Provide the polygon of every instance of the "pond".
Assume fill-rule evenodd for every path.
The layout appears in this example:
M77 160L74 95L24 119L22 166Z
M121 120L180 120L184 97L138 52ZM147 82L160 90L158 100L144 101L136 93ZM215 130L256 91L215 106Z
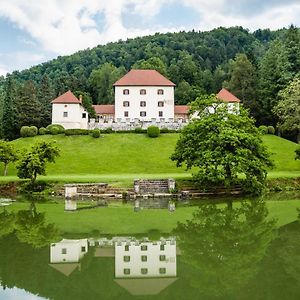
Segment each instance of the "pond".
M240 201L223 200L191 201L183 203L176 203L176 210L171 212L166 208L146 208L135 212L133 203L108 203L107 206L73 212L64 212L64 202L57 199L27 200L20 198L15 202L3 201L5 205L0 208L0 299L300 299L300 225L299 220L300 194L275 194L263 199L256 199ZM112 225L103 217L108 214ZM117 223L118 217L123 222Z

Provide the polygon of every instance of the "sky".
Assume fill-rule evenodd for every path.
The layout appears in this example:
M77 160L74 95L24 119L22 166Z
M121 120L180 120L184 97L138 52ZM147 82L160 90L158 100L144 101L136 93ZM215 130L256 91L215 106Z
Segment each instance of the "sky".
M242 26L252 31L261 28L279 29L293 24L299 27L300 19L300 0L108 0L0 0L0 76L15 70L22 70L57 57L57 56L71 54L77 51L114 41L152 34L159 32L176 32L183 30L207 31L220 26L228 27L233 26Z

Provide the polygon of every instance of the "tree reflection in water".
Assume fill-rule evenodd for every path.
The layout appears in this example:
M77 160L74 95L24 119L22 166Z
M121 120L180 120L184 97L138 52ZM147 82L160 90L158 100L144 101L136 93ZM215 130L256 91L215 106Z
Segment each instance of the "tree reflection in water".
M191 220L188 220L184 223L179 223L175 231L178 237L179 242L179 246L183 253L183 261L192 266L193 272L190 277L189 283L194 287L200 288L204 294L218 296L235 293L249 281L259 270L259 266L271 241L275 239L277 233L275 229L275 220L267 220L268 213L266 205L263 201L255 200L238 203L233 207L232 202L228 202L226 206L211 204L203 204L196 212Z
M34 248L39 248L47 246L52 242L56 241L60 239L58 230L54 224L48 223L46 221L44 213L38 213L34 202L31 202L28 210L21 210L16 213L4 211L0 214L0 238L13 232L14 232L19 241L30 245Z

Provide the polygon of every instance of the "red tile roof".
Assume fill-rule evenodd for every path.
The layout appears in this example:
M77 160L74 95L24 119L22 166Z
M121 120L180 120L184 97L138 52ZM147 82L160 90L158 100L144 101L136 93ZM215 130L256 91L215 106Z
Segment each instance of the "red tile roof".
M63 103L70 104L81 104L80 100L76 98L76 97L70 90L65 93L61 95L52 101L51 103L60 103L65 104Z
M174 114L188 114L190 107L186 105L175 105L174 108Z
M131 70L125 75L120 79L114 83L114 86L174 86L176 85L158 72L159 71L153 70Z
M115 114L115 105L93 105L93 106L95 110L96 114Z
M222 88L220 92L217 94L217 98L220 98L218 99L225 101L223 102L233 103L237 103L241 102L240 99L239 99L227 90L228 89Z

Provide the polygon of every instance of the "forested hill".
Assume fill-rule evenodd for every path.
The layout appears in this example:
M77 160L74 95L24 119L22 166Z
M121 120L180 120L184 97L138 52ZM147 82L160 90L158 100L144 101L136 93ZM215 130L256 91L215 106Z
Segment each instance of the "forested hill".
M186 32L159 34L116 42L81 51L69 56L61 56L53 60L20 72L17 71L7 78L6 91L2 92L2 103L8 90L18 113L24 116L28 112L24 111L24 104L30 102L29 109L30 113L34 115L34 108L38 106L39 113L43 113L43 119L48 122L51 110L50 100L69 89L75 92L80 90L86 99L91 99L95 103L113 103L112 83L126 72L132 68L156 69L173 81L177 86L175 96L176 104L186 104L193 100L199 95L205 93L217 93L222 86L226 87L244 102L244 105L250 109L251 113L257 120L259 124L275 125L276 119L271 111L278 101L278 94L300 70L300 37L299 28L292 27L276 31L264 30L258 30L252 33L242 27L220 28L205 32ZM43 125L39 123L38 119L23 118L22 125L32 124ZM0 115L1 113L1 89L0 85Z

